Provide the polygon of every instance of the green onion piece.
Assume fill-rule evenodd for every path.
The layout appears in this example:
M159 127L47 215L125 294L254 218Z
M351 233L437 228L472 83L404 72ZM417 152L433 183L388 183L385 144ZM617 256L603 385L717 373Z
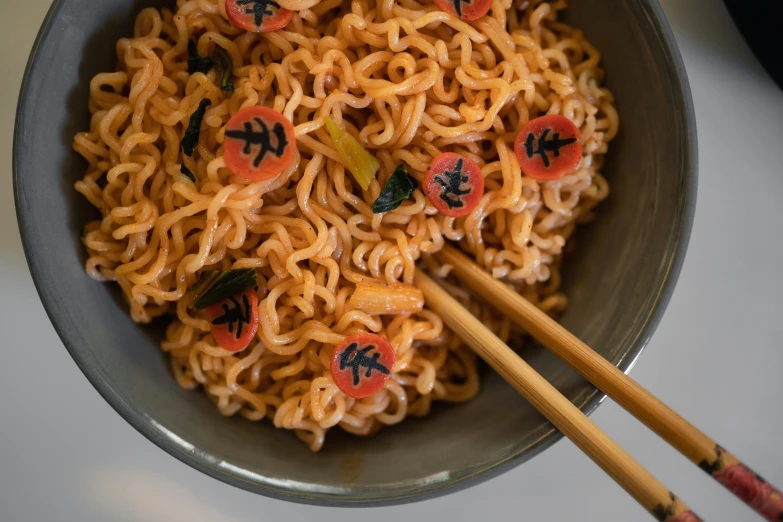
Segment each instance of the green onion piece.
M408 174L407 170L404 164L400 164L395 170L392 175L382 189L380 194L371 207L372 212L376 214L388 212L399 207L401 203L411 197L416 187L416 180Z
M200 310L233 296L251 289L258 287L257 271L253 268L247 269L237 269L225 271L205 271L198 282L191 288L191 301L195 309Z
M232 79L233 69L232 63L226 51L220 46L216 46L214 52L214 59L217 76L221 90L225 93L233 93L235 89Z
M212 102L208 99L203 99L196 110L192 114L186 131L182 139L181 143L184 153L188 156L192 156L194 150L199 140L200 131L202 122L206 109Z
M181 164L180 172L187 177L193 182L195 183L196 182L196 178L192 171L183 164L182 166Z
M225 271L214 270L210 270L202 273L201 277L193 286L190 291L190 302L192 306L202 298L207 291L211 288L224 272Z
M190 40L188 44L189 57L188 60L188 72L191 74L198 72L206 74L215 65L212 59L208 57L203 57L199 56L196 44L194 41Z
M348 132L337 124L331 117L327 116L325 122L327 130L336 149L339 154L343 164L352 174L355 179L364 190L368 189L371 181L380 167L378 160L373 156Z

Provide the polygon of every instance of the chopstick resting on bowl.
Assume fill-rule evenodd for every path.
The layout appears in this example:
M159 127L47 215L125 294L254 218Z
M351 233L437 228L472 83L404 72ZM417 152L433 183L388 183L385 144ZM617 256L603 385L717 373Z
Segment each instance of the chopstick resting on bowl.
M783 521L783 493L761 478L735 457L547 315L508 286L496 279L458 250L448 245L436 255L441 262L452 266L452 272L458 279L492 304L584 377L770 522ZM497 338L488 338L489 330L429 278L423 276L417 282L424 293L426 302L484 359L523 394L551 421L583 450L583 446L556 422L545 410L565 400L572 409L582 413ZM667 518L636 496L624 483L619 483L661 521L697 520L689 518ZM525 385L536 393L533 401L515 382L520 379L541 380L552 389L547 389L540 383ZM623 461L630 458L621 448L620 453L602 456ZM616 476L592 455L588 454L619 482L630 478L624 475ZM594 424L587 437L606 436ZM466 316L473 318L470 327L465 326L469 321ZM553 399L552 391L560 397ZM674 516L682 511L675 509Z
M415 284L423 293L428 307L441 316L444 322L483 359L530 402L538 410L635 499L644 508L662 522L696 522L701 520L667 488L596 425L543 377L539 374L445 290L421 271L417 271L414 277Z

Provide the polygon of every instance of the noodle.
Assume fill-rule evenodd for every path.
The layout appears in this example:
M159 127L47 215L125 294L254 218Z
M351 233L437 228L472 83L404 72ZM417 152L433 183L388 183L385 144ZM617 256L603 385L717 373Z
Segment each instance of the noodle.
M295 14L285 30L258 34L238 29L226 21L224 0L177 0L177 11L145 9L136 18L133 37L117 41L117 72L97 74L90 84L90 131L77 134L73 146L90 164L76 188L103 216L85 227L86 272L97 281L116 281L127 298L132 319L142 324L169 313L172 318L161 346L170 358L174 377L184 389L202 388L223 415L272 420L277 427L293 430L316 452L330 427L366 436L409 415L426 416L434 401L463 402L480 391L476 356L455 337L431 310L395 315L371 315L348 306L358 282L412 283L418 260L442 277L450 270L428 256L453 240L491 272L550 314L563 310L568 302L560 290L560 262L566 241L609 191L599 171L609 142L619 130L612 94L601 86L600 54L578 31L556 21L566 2L494 2L490 15L470 24L415 0L277 0ZM292 167L272 180L249 183L230 174L221 152L227 120L240 109L255 105L270 106L294 123L297 151ZM485 194L468 216L456 219L438 213L419 189L396 210L376 216L369 208L398 164L405 163L419 183L432 158L449 150L477 162L485 178ZM257 268L260 325L255 340L243 351L231 354L216 343L204 316L188 307L187 292L205 269ZM578 170L556 181L539 182L522 175L512 147L516 131L531 118L547 113L565 115L579 127L584 155ZM384 390L364 399L353 399L336 388L328 369L335 344L362 330L388 338L396 353L396 363ZM363 143L382 164L378 175L365 193L343 166L322 121L329 114ZM235 91L227 96L219 89L215 71L187 73L188 41L196 38L199 54L206 55L218 44L232 60ZM459 285L447 282L450 291L506 341L513 333L508 319L493 315ZM204 98L211 100L193 157L184 156L179 145L192 113ZM180 174L180 164L196 174L195 185Z

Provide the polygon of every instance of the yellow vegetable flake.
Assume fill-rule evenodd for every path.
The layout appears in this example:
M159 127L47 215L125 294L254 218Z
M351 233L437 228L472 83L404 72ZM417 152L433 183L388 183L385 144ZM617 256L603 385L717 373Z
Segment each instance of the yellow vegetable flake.
M393 314L414 313L422 311L424 304L424 298L421 290L411 285L400 283L389 284L374 282L361 282L356 285L356 289L349 301L350 307L372 315L383 314Z
M327 116L325 120L327 130L336 149L339 154L343 164L352 174L363 190L367 190L372 180L375 176L380 167L378 160L372 155L348 132L334 121L331 117Z

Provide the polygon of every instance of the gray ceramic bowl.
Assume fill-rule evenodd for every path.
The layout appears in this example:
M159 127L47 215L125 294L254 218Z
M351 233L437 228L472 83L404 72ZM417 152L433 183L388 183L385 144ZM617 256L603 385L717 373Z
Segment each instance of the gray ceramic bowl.
M158 347L159 331L133 325L116 288L91 281L84 273L80 231L92 212L85 200L72 189L86 167L70 147L73 134L88 127L87 101L89 80L95 73L113 69L115 40L132 32L132 14L155 0L56 0L36 40L21 93L15 136L15 189L19 224L29 266L45 308L72 357L102 396L132 425L161 448L182 461L218 479L253 492L299 502L336 505L392 504L438 496L486 480L527 460L559 440L560 436L538 413L496 375L485 372L482 393L470 404L437 406L428 418L408 420L371 438L355 438L333 431L321 453L313 454L289 432L272 428L271 423L222 418L202 393L184 391L177 386ZM562 323L623 370L629 369L651 335L672 292L684 255L694 212L696 180L696 144L693 112L685 72L670 30L656 0L575 0L567 17L600 48L622 120L622 132L614 143L606 171L613 192L601 209L599 220L579 234L577 253L568 259L565 283L571 303ZM525 352L530 363L585 412L593 411L603 396L543 349L532 347Z

